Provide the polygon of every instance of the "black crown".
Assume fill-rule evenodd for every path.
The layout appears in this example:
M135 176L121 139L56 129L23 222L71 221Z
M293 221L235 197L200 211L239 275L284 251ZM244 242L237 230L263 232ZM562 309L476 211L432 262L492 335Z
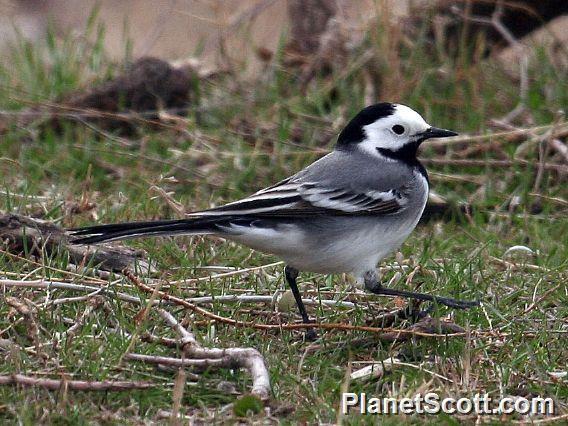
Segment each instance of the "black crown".
M383 102L368 106L361 111L350 121L339 135L337 142L337 146L339 149L348 147L351 145L361 142L365 137L363 127L376 121L394 114L396 105L392 103Z

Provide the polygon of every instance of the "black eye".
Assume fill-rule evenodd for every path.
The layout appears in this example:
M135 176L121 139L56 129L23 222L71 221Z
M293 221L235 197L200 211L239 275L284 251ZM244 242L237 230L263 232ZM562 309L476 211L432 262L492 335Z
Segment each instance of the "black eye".
M405 128L401 125L397 125L399 124L392 126L392 131L398 135L400 135L404 133L405 132Z

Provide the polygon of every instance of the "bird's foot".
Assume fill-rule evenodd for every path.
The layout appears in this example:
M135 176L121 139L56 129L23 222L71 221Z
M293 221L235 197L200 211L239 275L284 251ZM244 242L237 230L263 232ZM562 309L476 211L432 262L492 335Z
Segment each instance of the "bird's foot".
M371 271L364 275L365 288L374 294L381 295L408 298L423 301L433 302L457 309L467 309L472 307L479 306L480 302L478 301L466 301L445 297L435 296L427 294L394 289L386 288L379 283L375 272Z
M308 341L312 342L318 339L318 334L316 330L312 328L307 328L304 336L306 341Z
M460 309L466 309L479 306L480 302L478 301L466 301L454 299L452 298L435 296L422 293L391 289L381 287L372 292L378 295L401 297L414 299L424 301L435 302L433 303L444 305L451 308Z

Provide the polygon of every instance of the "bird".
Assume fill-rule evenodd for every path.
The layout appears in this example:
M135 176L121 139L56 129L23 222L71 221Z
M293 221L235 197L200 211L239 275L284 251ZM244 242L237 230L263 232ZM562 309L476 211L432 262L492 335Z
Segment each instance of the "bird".
M275 255L285 261L284 274L293 295L303 322L309 324L310 320L297 285L299 272L328 274L349 273L371 293L433 302L457 309L465 309L478 305L479 301L467 301L384 287L375 269L379 262L401 246L417 225L426 205L430 186L427 171L417 158L417 150L422 143L430 139L457 136L456 132L431 126L414 109L402 104L382 102L365 107L353 117L338 135L334 150L292 176L239 200L205 210L188 213L184 219L134 222L90 226L71 230L74 244L93 244L148 236L209 235L234 241L258 251ZM312 338L315 332L308 330Z

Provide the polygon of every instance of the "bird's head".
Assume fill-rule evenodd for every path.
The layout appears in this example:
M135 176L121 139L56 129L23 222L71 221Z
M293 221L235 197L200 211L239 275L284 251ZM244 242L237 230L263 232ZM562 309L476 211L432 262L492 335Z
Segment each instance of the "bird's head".
M416 111L404 105L389 103L379 103L365 108L350 121L340 134L338 138L336 149L341 150L347 150L358 149L375 156L398 159L415 160L418 146L424 141L431 138L440 138L458 135L454 132L430 126Z

